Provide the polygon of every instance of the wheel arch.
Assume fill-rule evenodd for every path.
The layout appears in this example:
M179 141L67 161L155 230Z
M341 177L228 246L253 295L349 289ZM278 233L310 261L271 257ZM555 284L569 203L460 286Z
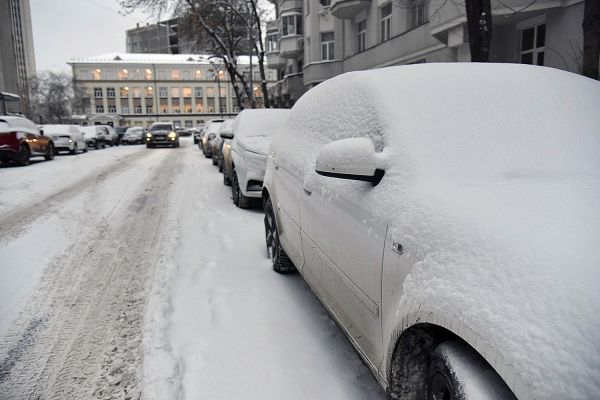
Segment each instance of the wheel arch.
M389 343L385 367L385 375L388 385L388 393L394 381L402 380L403 389L407 390L406 399L416 398L422 384L420 379L427 370L428 363L437 345L448 340L458 340L463 342L475 353L484 359L496 373L500 379L504 381L517 398L521 400L533 399L528 385L519 378L512 366L506 362L503 356L491 346L479 335L457 320L453 320L431 313L416 312L405 317L395 330ZM411 398L410 394L416 396Z

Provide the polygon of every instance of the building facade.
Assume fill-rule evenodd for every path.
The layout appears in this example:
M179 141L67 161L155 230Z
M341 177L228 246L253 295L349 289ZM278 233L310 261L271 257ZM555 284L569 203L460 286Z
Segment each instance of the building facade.
M267 25L267 55L270 67L277 70L279 82L271 89L275 103L285 107L290 106L307 90L325 80L344 72L390 66L426 62L467 62L471 60L464 4L439 0L273 0L276 6L277 19ZM542 65L579 73L581 68L583 37L581 26L583 19L583 0L554 1L550 0L505 0L501 2L492 0L493 20L490 62L524 63Z
M191 127L217 117L232 117L239 111L233 88L223 65L218 58L207 55L127 54L112 53L99 56L71 60L68 64L72 67L75 89L82 95L81 108L78 112L83 124L109 124L115 126L140 126L147 127L155 121L173 121L177 127ZM274 84L276 80L275 71L269 70L267 78L269 85ZM255 87L254 94L262 105L262 94L259 87ZM237 64L243 73L248 73L249 65ZM256 67L252 72L256 81L261 81Z
M29 0L0 0L0 92L7 92L17 94L20 98L20 104L13 102L8 106L6 111L27 113L29 109L29 78L35 76L36 70Z
M179 19L170 19L172 20L163 21L153 24L148 24L142 27L138 22L137 27L126 31L126 45L127 53L167 54L188 54L194 52L194 47L192 43L182 38L179 32Z

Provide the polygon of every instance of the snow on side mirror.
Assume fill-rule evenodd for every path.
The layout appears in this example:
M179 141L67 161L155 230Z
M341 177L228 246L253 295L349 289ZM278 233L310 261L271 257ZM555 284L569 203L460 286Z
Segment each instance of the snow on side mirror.
M228 129L222 129L220 133L220 137L224 139L233 139L234 135L232 130Z
M330 177L371 182L376 186L384 176L384 171L376 168L376 155L374 146L371 140L367 138L348 138L329 143L320 150L316 160L315 171L320 175Z

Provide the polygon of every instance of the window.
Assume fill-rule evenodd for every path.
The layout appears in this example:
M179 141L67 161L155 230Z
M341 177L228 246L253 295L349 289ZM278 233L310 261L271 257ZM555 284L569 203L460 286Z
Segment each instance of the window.
M188 87L184 87L182 90L183 96L185 98L191 98L192 96L192 89Z
M211 98L215 97L215 89L212 87L208 87L206 91L207 91L207 97Z
M183 79L186 80L190 80L190 71L188 70L184 70L183 73Z
M126 69L120 69L118 73L118 79L123 80L127 80L129 75L129 71Z
M86 69L81 69L79 72L79 79L84 80L89 80L90 78L90 71Z
M134 113L136 114L140 114L142 113L142 109L141 105L136 105L134 108Z
M108 105L108 113L116 113L116 106L114 105Z
M380 10L380 40L383 41L389 40L391 36L391 26L392 8L392 4L388 3L387 5L383 6Z
M158 75L158 79L160 80L164 80L162 81L166 80L166 71L164 70L159 70Z
M226 97L220 97L219 101L219 105L220 113L224 113L227 112L227 101Z
M201 80L202 78L202 71L200 70L196 70L195 73L195 79L197 80Z
M545 24L542 24L523 30L521 36L521 63L524 64L544 65L545 37Z
M185 128L192 128L193 126L193 121L191 120L185 120Z
M180 71L178 69L175 69L171 70L171 79L174 80L179 80L180 78Z
M427 7L426 0L411 0L411 28L415 28L424 24L427 22Z
M141 98L141 88L139 87L134 87L133 90L133 97L136 98Z
M125 114L129 114L129 107L127 106L122 106L121 109L122 113Z
M324 7L329 7L330 5L330 0L319 0L320 4Z
M148 98L152 98L153 96L153 87L149 86L145 88L145 96Z
M214 98L211 98L207 99L207 108L209 113L214 113L215 111L215 100Z
M278 50L278 34L276 33L269 33L266 38L266 51L269 52L277 52Z
M153 76L153 72L152 69L148 69L150 68L146 69L145 70L145 79L148 80L152 80Z
M204 112L203 101L201 99L197 99L195 105L196 103L196 112L200 113Z
M180 95L180 91L178 87L175 87L171 88L171 97L174 98L178 99Z
M167 87L159 87L159 97L163 98L167 98L168 96L168 92Z
M101 71L100 69L96 69L92 71L92 79L95 80L100 80L101 78Z
M363 52L366 48L366 39L367 23L366 19L358 23L357 44L357 48L358 52Z
M302 16L299 14L293 14L295 15L290 15L282 17L282 36L302 35Z
M146 108L146 114L152 114L153 112L153 107L149 105L147 105Z
M221 87L220 90L220 97L226 97L227 95L227 88L223 87Z
M129 95L129 88L127 87L120 87L119 89L120 93L120 97L123 98L127 98Z
M328 60L334 60L334 32L326 32L321 34L321 58L323 61Z
M98 114L100 114L104 113L104 109L103 105L96 105L96 113Z
M101 88L94 88L94 97L97 98L102 98L103 94L103 89Z
M203 92L202 87L195 87L195 97L201 99L203 96Z
M115 98L115 88L110 87L108 88L107 89L107 98Z

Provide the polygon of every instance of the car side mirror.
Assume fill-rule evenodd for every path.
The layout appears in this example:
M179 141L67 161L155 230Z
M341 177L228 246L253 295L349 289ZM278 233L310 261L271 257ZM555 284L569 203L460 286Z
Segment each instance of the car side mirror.
M44 135L44 131L45 130L41 129L39 131L41 136L42 135L43 136Z
M226 130L222 130L220 134L220 137L224 139L233 139L234 137L234 135L232 131Z
M370 182L376 185L380 182L384 174L383 170L377 168L376 163L376 152L372 141L367 138L349 138L332 142L324 146L318 153L315 170L319 175L342 179L356 180Z

